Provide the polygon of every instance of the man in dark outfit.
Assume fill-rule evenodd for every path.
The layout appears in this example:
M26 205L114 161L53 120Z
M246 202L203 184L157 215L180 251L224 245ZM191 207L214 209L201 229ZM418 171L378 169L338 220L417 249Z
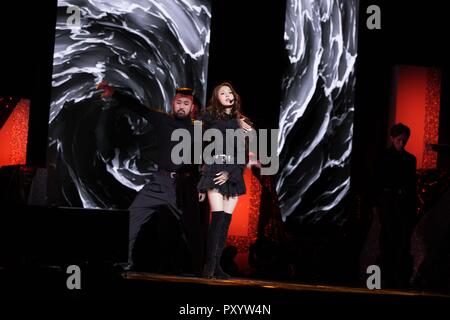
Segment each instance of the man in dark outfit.
M151 260L152 271L164 273L179 273L184 266L184 271L199 273L202 265L203 242L201 238L201 216L196 185L198 178L198 166L192 163L194 162L177 164L173 162L171 156L173 147L180 141L171 141L173 130L182 129L189 131L193 144L194 128L191 116L194 106L194 99L192 89L186 88L178 88L172 102L172 114L155 111L140 105L136 108L144 111L139 115L151 124L156 134L157 144L157 151L153 159L159 169L150 175L145 185L139 192L129 208L130 213L129 230L129 252L127 269L140 269L139 262ZM152 257L143 257L136 254L136 240L142 236L143 227L150 220L154 221L152 242L156 239L156 252L152 252ZM110 96L119 105L132 103L128 96L112 91L111 87L103 85L106 95ZM189 253L182 256L180 252L180 242L188 246ZM149 255L148 245L154 245L146 242L143 246L147 256ZM182 258L187 260L182 267Z
M157 212L159 216L157 229L160 265L158 272L178 273L182 267L180 260L186 259L190 262L183 270L199 274L202 261L203 242L201 238L201 217L197 194L195 186L198 180L198 169L191 159L190 163L174 164L171 158L172 149L179 142L170 140L174 129L187 129L192 137L194 128L191 117L194 106L192 90L185 88L177 89L176 94L172 102L172 115L159 112L152 111L150 121L155 128L158 141L158 155L156 161L159 170L150 177L148 182L138 194L130 207L129 252L129 262L133 268L134 259L133 252L135 242L143 225ZM179 255L179 235L185 237L191 256Z
M410 129L400 122L391 128L390 137L392 144L386 151L378 168L376 183L375 211L379 216L381 222L380 241L380 257L382 281L388 287L404 288L408 286L408 281L411 271L412 262L410 251L411 236L414 226L417 201L416 182L416 157L404 149L410 135Z

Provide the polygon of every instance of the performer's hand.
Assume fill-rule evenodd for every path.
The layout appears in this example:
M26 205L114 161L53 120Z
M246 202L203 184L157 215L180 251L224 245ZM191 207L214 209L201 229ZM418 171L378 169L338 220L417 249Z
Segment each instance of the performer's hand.
M102 97L111 97L113 94L114 93L114 89L110 86L106 80L102 80L99 84L97 84L96 88L100 90L103 90Z
M253 129L252 126L251 126L244 121L244 118L240 118L239 121L240 126L245 132L250 131Z
M217 173L215 178L213 180L215 183L216 184L222 185L223 184L229 179L229 173L226 171L222 171L218 173Z
M198 195L198 200L199 202L203 202L205 200L206 196L206 194L204 193L199 192Z
M261 163L257 158L255 153L251 152L249 152L249 160L247 164L248 169L249 168L254 167L261 168Z
M261 166L262 166L260 161L259 160L255 160L251 159L251 161L250 159L247 165L248 168L254 167L261 168Z

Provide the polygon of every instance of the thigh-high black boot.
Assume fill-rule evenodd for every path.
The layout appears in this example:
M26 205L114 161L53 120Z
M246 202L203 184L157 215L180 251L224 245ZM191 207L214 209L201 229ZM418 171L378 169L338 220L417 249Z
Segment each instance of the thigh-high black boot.
M216 268L217 260L217 250L219 239L221 232L221 227L223 223L224 216L222 211L213 211L211 221L208 230L206 249L206 260L203 271L202 276L206 278L212 278L214 274Z
M227 236L229 228L231 221L232 214L222 212L223 216L217 248L216 253L216 266L214 274L214 277L221 279L229 279L231 275L229 275L222 270L221 265L221 256L226 243Z

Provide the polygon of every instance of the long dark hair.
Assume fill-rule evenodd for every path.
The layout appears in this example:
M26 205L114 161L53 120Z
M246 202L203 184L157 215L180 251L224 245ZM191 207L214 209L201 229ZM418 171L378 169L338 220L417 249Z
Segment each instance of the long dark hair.
M218 119L223 119L227 117L230 117L238 119L241 117L240 108L240 97L235 90L232 85L228 82L223 82L215 87L211 96L207 110L212 114L212 116ZM226 114L224 106L220 102L219 97L218 99L219 93L219 89L224 86L229 87L234 97L234 101L230 115Z

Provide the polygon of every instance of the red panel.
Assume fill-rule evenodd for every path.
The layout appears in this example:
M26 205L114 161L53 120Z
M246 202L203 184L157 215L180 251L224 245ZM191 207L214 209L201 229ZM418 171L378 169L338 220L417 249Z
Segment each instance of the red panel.
M441 74L440 70L434 69L428 69L427 86L427 92L425 110L426 108L424 140L425 146L422 168L427 169L436 168L437 164L437 153L431 150L429 146L431 144L437 144L439 136L439 126L440 104L441 82Z
M249 246L256 241L259 216L260 197L261 191L261 186L257 178L253 177L251 170L245 169L244 174L244 178L247 190L246 194L239 197L238 203L234 211L227 240L227 245L234 245L238 250L238 255L235 260L238 265L241 272L245 272L248 268L248 254Z
M415 155L417 159L417 168L432 168L436 166L436 155L427 148L427 145L431 143L437 143L438 137L439 102L440 88L440 73L436 69L412 66L401 66L398 70L398 74L395 123L401 122L411 128L411 136L405 149Z
M405 149L415 155L417 159L417 164L418 168L421 167L424 146L423 144L425 115L426 87L427 79L427 69L421 67L403 66L399 68L397 88L396 112L395 123L401 122L408 126L411 130L411 136Z
M28 137L29 106L29 100L21 99L3 126L0 130L0 166L26 164L26 153Z

